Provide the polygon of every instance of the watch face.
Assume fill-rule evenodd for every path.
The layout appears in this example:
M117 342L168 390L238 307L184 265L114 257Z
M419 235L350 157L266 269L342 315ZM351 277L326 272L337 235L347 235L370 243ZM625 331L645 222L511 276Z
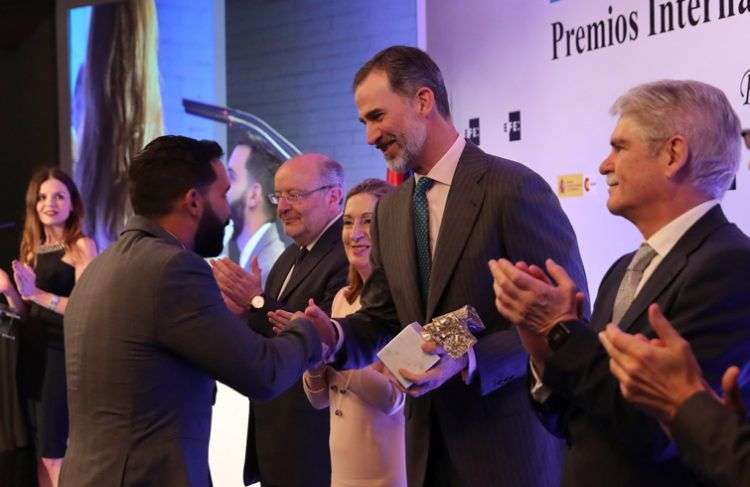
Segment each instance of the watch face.
M253 297L250 304L253 308L257 309L261 309L263 308L265 304L265 300L263 296L261 295L256 295L258 296Z

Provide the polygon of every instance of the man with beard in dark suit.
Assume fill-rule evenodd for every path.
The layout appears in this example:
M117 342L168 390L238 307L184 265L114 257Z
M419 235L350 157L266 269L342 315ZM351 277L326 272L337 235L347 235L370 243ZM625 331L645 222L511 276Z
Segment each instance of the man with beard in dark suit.
M447 92L438 66L420 49L398 45L379 52L360 69L354 78L354 99L369 143L381 150L389 167L417 173L380 201L371 228L373 273L363 289L361 310L340 321L338 354L330 362L341 368L358 368L373 362L376 352L406 325L412 322L427 323L433 318L471 304L487 326L469 352L455 360L427 341L422 349L439 354L439 362L426 373L400 372L413 382L406 404L406 461L409 486L546 486L558 484L561 460L560 443L543 429L529 406L525 388L526 355L512 326L495 309L487 260L501 256L538 264L551 254L573 269L578 286L587 287L574 233L552 190L541 177L522 164L490 155L460 136L451 122ZM323 326L331 321L312 308L307 312Z
M76 284L67 308L64 322L70 423L69 445L61 476L61 486L94 487L105 485L182 486L209 487L208 448L216 379L248 396L266 400L279 394L300 378L303 371L321 360L321 337L310 323L298 319L290 331L270 340L254 332L228 310L204 257L215 256L221 251L223 230L230 212L226 197L230 185L217 143L176 136L161 136L150 143L131 161L127 180L134 214L116 242L92 262Z

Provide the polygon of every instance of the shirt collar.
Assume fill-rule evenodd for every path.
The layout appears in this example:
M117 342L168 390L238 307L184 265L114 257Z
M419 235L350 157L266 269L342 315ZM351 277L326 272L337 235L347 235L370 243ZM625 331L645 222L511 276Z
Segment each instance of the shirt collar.
M685 212L660 229L645 242L654 249L658 255L663 257L668 254L684 234L702 217L710 210L720 202L717 200L709 200L698 205Z
M312 249L322 236L343 214L343 212L340 212L333 218L313 241L309 244L306 247L308 251L311 251Z
M456 140L446 152L426 175L415 175L416 182L424 176L428 177L436 182L450 186L457 167L458 162L466 144L466 140L458 134Z

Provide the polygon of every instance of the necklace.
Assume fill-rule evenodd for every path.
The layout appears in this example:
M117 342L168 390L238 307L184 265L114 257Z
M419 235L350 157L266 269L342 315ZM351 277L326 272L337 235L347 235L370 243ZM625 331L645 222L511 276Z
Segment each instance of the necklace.
M57 242L55 243L46 243L39 246L36 253L41 254L48 253L57 251L65 249L62 243Z
M334 414L339 417L343 417L343 413L341 409L341 406L343 402L343 398L347 391L353 375L355 371L346 371L347 378L343 387L339 389L335 384L331 388L334 392L338 392L338 396L332 398L331 404L334 408Z

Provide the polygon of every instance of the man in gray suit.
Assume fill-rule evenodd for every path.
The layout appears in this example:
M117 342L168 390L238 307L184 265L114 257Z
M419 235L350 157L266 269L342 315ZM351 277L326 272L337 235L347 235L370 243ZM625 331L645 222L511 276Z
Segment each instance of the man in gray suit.
M297 321L291 332L269 339L252 331L226 308L205 257L217 255L221 248L223 230L230 210L225 196L230 184L220 159L222 152L217 143L176 136L162 136L149 143L131 162L128 183L134 214L117 241L91 263L72 293L65 317L65 337L70 423L69 447L61 477L61 485L75 487L111 485L209 486L208 445L216 379L253 398L270 399L296 382L304 370L321 360L321 336L306 319Z
M486 261L502 255L537 264L552 254L573 268L577 284L587 287L574 232L546 181L522 164L488 155L459 135L450 120L448 98L439 68L424 52L412 47L395 46L378 53L360 69L354 80L355 100L369 143L382 151L389 166L397 170L411 169L417 174L381 200L371 229L373 273L363 289L361 310L341 321L342 344L333 363L342 368L359 368L372 362L378 349L410 322L423 323L468 304L475 307L487 328L469 354L455 360L440 352L440 362L424 374L401 372L414 381L406 407L407 472L409 485L534 486L556 485L559 480L560 444L540 426L529 404L524 384L526 357L516 332L493 306L492 279ZM321 319L319 326L331 322Z
M228 196L231 208L232 225L226 227L231 231L224 250L226 255L244 269L249 272L255 260L258 267L261 271L261 286L265 286L265 279L269 271L286 246L280 235L276 222L275 209L266 196L274 191L274 176L282 161L261 146L252 143L244 132L243 137L231 152L227 162L227 170L231 185Z

